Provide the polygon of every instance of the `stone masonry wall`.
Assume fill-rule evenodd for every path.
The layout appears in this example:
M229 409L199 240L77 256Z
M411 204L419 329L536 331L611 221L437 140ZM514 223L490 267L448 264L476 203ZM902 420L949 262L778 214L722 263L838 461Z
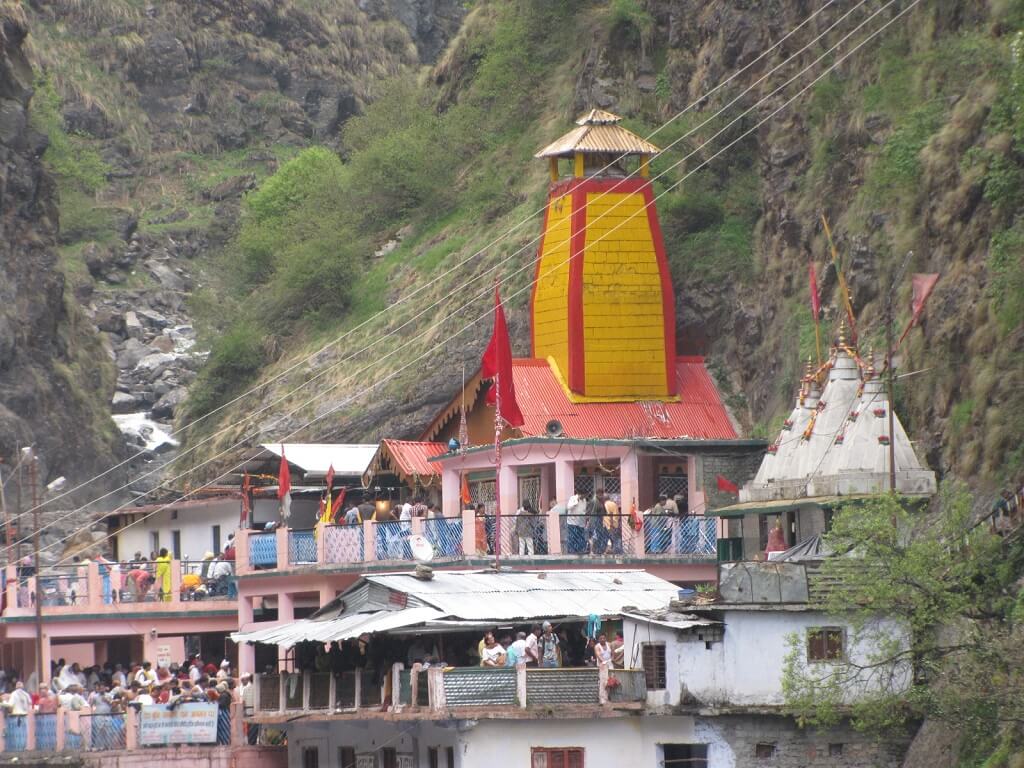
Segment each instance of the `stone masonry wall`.
M697 734L703 742L709 744L709 765L742 768L859 768L899 768L910 742L910 734L899 734L885 741L858 732L848 724L821 731L799 728L792 718L772 715L735 715L700 719L696 721ZM759 756L758 745L764 745L761 750L770 751L769 744L775 748L772 756Z

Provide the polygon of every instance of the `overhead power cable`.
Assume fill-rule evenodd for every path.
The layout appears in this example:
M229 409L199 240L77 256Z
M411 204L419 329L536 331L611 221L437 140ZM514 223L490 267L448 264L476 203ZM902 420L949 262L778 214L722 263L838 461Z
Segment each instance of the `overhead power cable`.
M912 0L909 4L878 28L837 59L820 74L782 104L715 153L704 160L646 205L652 205L662 196L672 191L690 176L752 134L788 107L865 45L919 4L922 0ZM387 376L375 382L365 389L338 403L280 439L286 440L390 380L433 353L435 348L449 342L489 316L492 311L488 310L439 343L435 345ZM119 529L118 533L151 517L164 509L172 507L244 466L244 462L231 468L205 484L184 494L176 500L161 505L146 515ZM543 274L537 276L523 287L508 296L515 296L530 288L539 279L553 273L570 259L566 259ZM621 223L585 247L590 247L615 231ZM71 538L74 534L47 545L44 549L50 549ZM874 16L897 1L892 0L872 16ZM115 534L110 534L95 544L110 540Z
M392 336L400 333L415 320L432 311L450 297L458 294L472 283L500 269L504 264L525 251L540 239L542 235L538 235L530 241L481 273L471 278L465 283L437 300L432 304L421 309L414 315L406 320L397 328L370 343L358 351L350 354L346 357L338 360L312 377L270 403L265 404L258 410L245 416L245 420L254 420L259 416L333 370L348 362L377 344ZM869 0L861 0L812 40L782 62L770 70L755 81L714 114L676 139L657 155L660 156L679 143L717 118L763 81L798 57L849 17L852 13L864 5ZM135 478L131 482L113 489L81 506L50 522L45 527L50 526L77 513L87 507L113 495L118 492L129 488L138 481L162 472L162 468L156 468ZM709 91L708 96L733 79L741 72L786 40L798 29L805 25L832 3L827 3L817 11L812 14L765 52L725 81ZM236 430L238 425L233 424L224 427L199 441L176 458L180 460L225 432ZM706 95L699 100L693 103L657 128L649 136L654 135L674 120L679 118L695 105L707 98ZM632 171L626 178L620 179L609 189L603 191L595 197L598 200L613 192L638 171ZM650 181L657 181L680 164L694 155L695 151L687 155L683 159L656 176ZM600 215L608 215L624 201L620 200L615 202L611 209ZM280 378L279 374L258 387L261 388ZM744 115L766 100L763 99L758 103L744 111ZM31 513L33 508L15 518ZM43 503L51 503L59 496ZM738 122L734 120L727 128ZM480 255L484 251L480 250L476 255ZM333 388L342 385L338 382ZM715 135L721 135L724 130ZM82 483L86 484L92 480Z
M249 396L256 394L275 382L314 361L327 351L386 314L388 309L379 311L280 372L171 432L171 436L180 434ZM651 139L670 124L699 105L782 45L794 34L836 2L836 0L827 0L824 4L749 63L740 68L709 91L653 130L646 138ZM427 282L418 286L397 301L408 302L450 274L459 270L533 220L545 210L546 206L535 211L480 249L456 264L443 271ZM40 506L49 505L108 475L146 453L141 450L94 476L42 502ZM606 164L602 170L606 170L629 155L624 154ZM858 8L868 0L861 0L854 8Z

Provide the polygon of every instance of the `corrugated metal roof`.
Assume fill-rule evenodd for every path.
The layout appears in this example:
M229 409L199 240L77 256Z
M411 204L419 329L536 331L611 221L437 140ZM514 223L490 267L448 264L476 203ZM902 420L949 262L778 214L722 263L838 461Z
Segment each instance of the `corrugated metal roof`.
M378 448L377 444L310 444L284 443L284 453L289 463L299 467L307 476L325 476L332 463L336 474L361 476L367 469ZM261 447L275 456L281 457L282 444L276 444L263 444Z
M678 613L671 611L652 611L641 613L624 613L623 617L639 622L654 624L678 630L683 630L699 626L707 626L716 625L722 623L710 619L700 618L695 615Z
M607 439L655 438L736 439L737 434L701 357L679 357L676 364L680 400L676 402L646 401L614 403L573 403L546 361L537 359L517 359L512 362L517 401L526 422L521 429L524 435L545 435L548 421L555 419L561 422L565 436L574 438Z
M357 592L368 582L407 596L410 603L418 601L424 605L397 610L353 613L302 620L262 630L234 633L231 638L237 642L256 642L291 646L303 640L326 642L448 619L464 621L531 621L549 618L587 618L591 613L604 617L621 615L627 608L639 611L662 609L678 594L677 586L641 570L604 570L585 569L511 572L436 571L431 580L422 580L408 573L370 574L339 597L338 604L343 605L348 594Z
M618 615L629 605L639 609L663 608L679 591L671 583L643 571L590 569L513 572L435 572L432 581L422 581L409 574L374 574L365 576L368 580L411 595L436 608L449 618L468 620L529 620L550 617L586 617L593 613L603 616Z
M430 461L431 458L447 452L447 447L444 443L436 442L423 442L386 439L381 442L381 452L386 452L393 469L405 477L440 475L440 470L437 464ZM379 452L378 458L382 457Z
M247 632L232 633L232 640L236 642L254 642L291 647L302 641L328 642L357 637L365 633L370 634L426 622L444 616L438 609L419 607L399 610L360 613L328 619L304 619L266 629Z

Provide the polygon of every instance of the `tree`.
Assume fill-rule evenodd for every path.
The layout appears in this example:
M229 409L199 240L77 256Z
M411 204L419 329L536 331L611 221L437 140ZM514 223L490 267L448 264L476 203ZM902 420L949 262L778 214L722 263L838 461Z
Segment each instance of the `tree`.
M825 727L848 715L859 728L886 730L926 716L939 719L962 731L968 740L1024 723L1024 657L1022 653L1024 605L1017 583L1024 559L1020 539L995 536L986 525L973 525L971 498L962 485L945 485L932 511L919 511L897 495L881 495L861 505L847 505L838 512L825 542L834 554L822 565L822 580L835 583L822 607L831 614L847 616L855 627L852 643L870 645L873 651L857 663L846 659L825 665L808 665L798 639L792 638L782 681L788 706L803 723ZM879 622L880 616L889 619L888 628Z

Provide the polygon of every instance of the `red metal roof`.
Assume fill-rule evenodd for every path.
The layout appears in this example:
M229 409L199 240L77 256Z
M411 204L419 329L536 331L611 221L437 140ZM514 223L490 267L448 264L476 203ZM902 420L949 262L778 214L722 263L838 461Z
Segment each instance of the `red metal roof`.
M549 421L556 418L562 425L564 436L574 438L614 439L650 438L734 439L738 436L701 357L678 357L676 363L680 402L645 401L610 403L574 403L570 401L563 387L544 359L517 359L513 361L516 397L525 420L521 431L525 435L544 435Z
M429 462L430 458L443 454L447 451L447 447L444 443L436 442L422 442L385 439L380 444L386 450L393 468L406 477L440 475L440 467L435 463Z

